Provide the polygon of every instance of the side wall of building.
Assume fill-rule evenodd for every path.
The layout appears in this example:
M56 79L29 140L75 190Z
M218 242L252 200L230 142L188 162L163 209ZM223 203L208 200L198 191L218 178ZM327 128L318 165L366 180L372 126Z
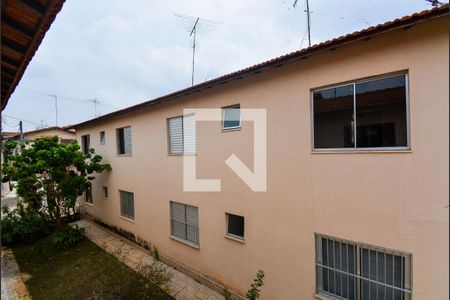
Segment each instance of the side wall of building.
M315 232L413 254L412 286L414 299L448 299L449 261L448 157L449 149L449 66L448 16L331 51L251 77L237 81L145 110L128 114L78 129L77 138L84 134L90 134L91 145L112 167L112 171L97 177L93 189L93 205L84 205L87 212L107 223L126 229L151 242L161 253L186 266L231 287L244 294L259 268L268 274L262 295L263 299L315 299ZM394 72L408 73L411 151L373 152L317 153L311 152L311 89ZM239 103L242 108L267 108L267 192L254 192L223 162L233 153L253 169L253 123L244 121L240 131L222 132L220 122L197 122L197 177L204 179L221 178L223 192L183 192L183 157L168 155L166 118L182 115L184 108L218 108ZM170 238L170 200L197 206L199 210L200 234L200 250ZM245 244L225 237L226 212L245 216ZM132 156L118 156L116 149L116 127L132 126ZM119 190L134 192L135 220L131 221L120 217ZM106 145L99 145L99 131L106 131ZM103 198L102 186L108 186L108 199Z
M43 131L39 132L35 132L25 133L25 139L28 140L33 140L39 137L53 136L57 136L64 140L76 139L76 134L65 130L57 129L50 129Z

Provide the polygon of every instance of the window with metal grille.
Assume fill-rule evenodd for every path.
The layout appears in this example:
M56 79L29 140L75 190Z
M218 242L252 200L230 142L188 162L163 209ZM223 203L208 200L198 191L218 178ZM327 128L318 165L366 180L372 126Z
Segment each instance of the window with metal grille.
M92 190L92 186L90 185L86 188L85 193L85 202L90 203L92 204L93 202Z
M196 137L195 116L193 113L192 115L182 116L171 118L168 119L168 132L169 154L195 154L196 150Z
M240 127L241 126L240 117L240 105L232 105L234 106L230 106L222 108L223 110L223 119L222 128L226 130L227 129L235 129Z
M332 299L367 300L411 300L411 255L374 246L351 242L316 234L316 278L317 292L324 296L328 296Z
M89 134L85 135L82 135L81 138L81 149L84 154L87 154L89 152L90 146L90 138Z
M243 216L236 215L227 213L226 215L227 217L227 235L238 238L243 240L244 238L244 226L245 220Z
M131 155L132 153L132 146L131 131L131 127L125 127L123 128L119 128L116 130L117 142L117 153L120 155Z
M104 145L105 143L106 145L106 136L105 131L101 131L99 136L100 140L100 144Z
M120 191L120 202L121 216L134 220L135 217L134 212L134 194L130 192L124 191Z
M170 202L171 218L171 235L175 237L197 245L199 245L199 231L198 208L196 207L176 202Z
M339 86L313 91L312 96L313 106L313 149L350 149L391 148L408 149L409 145L408 134L407 75L403 74L388 77L359 81Z

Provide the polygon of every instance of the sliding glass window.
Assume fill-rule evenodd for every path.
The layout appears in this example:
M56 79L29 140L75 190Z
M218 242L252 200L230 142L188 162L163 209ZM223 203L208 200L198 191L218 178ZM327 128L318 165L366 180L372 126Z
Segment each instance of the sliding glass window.
M321 90L313 91L313 141L315 150L328 149L404 149L409 148L408 133L408 118L407 79L406 75L393 76L353 83Z

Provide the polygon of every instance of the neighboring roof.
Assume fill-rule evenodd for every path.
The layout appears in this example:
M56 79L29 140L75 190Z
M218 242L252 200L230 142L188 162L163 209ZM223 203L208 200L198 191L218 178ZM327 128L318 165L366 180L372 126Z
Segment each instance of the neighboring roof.
M278 67L288 63L306 58L324 51L329 50L358 41L369 38L395 30L402 28L407 28L430 19L444 16L449 14L449 5L447 4L417 13L407 16L343 36L317 44L307 48L297 51L248 67L190 87L123 109L83 122L74 125L71 127L76 128L104 120L135 111L161 103L175 100L180 97L184 96L227 83L229 81L241 79L245 77L260 73L268 69Z
M9 99L22 77L25 70L38 48L51 25L64 4L65 0L1 0L1 111L5 108Z
M5 138L10 138L16 136L20 134L19 132L8 132L4 131L2 132L1 133L2 137Z
M34 130L25 132L23 133L24 135L31 134L42 133L48 131L55 130L59 130L70 133L74 134L75 132L70 129L66 127L52 126L53 127L48 127ZM13 135L8 136L11 137L17 137L21 135L19 134L21 133L17 132ZM5 132L1 133L4 134L5 134ZM72 126L69 127L72 128Z

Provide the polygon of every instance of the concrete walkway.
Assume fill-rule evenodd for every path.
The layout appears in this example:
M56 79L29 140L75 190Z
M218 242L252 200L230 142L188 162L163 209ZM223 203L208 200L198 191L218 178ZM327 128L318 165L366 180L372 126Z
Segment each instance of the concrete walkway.
M2 248L1 253L1 300L20 300L31 299L29 295L18 266L14 258L14 256L11 250L6 248Z
M135 270L140 263L152 263L154 260L148 251L143 250L142 248L116 235L96 224L85 219L72 223L72 225L77 224L78 226L86 228L86 237L109 253L117 257L127 265ZM172 279L169 283L170 293L173 297L179 300L222 300L225 298L218 293L199 283L193 279L167 265L167 270L173 275Z

